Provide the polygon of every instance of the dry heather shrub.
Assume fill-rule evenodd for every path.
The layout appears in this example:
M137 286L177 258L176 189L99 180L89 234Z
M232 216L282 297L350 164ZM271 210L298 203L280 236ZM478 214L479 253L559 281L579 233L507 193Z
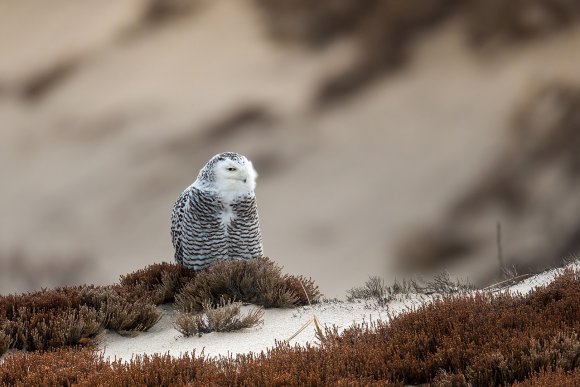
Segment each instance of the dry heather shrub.
M548 286L525 297L514 297L503 295L494 297L486 294L464 297L447 298L422 307L417 312L395 317L390 324L378 323L373 332L363 327L354 327L339 335L331 330L326 335L325 347L343 351L357 342L355 352L361 353L367 347L371 357L378 343L382 342L378 357L392 360L387 367L381 366L388 380L403 380L407 383L418 384L434 380L445 381L442 370L456 381L462 374L468 383L475 385L499 385L524 379L533 372L558 366L566 370L572 369L574 356L579 352L580 305L576 302L580 294L580 286L577 273L567 271L564 275Z
M559 369L551 371L546 371L536 374L522 382L518 382L513 384L514 387L542 387L565 386L580 386L580 372L572 370L567 372L559 368Z
M76 350L72 349L60 349L55 351L44 352L18 353L8 356L0 367L0 385L34 386L179 386L199 382L198 385L225 385L230 384L215 362L206 360L201 356L187 354L177 359L167 355L137 356L127 363L120 360L110 362L104 359L102 355L91 349Z
M10 349L12 347L13 341L12 336L7 332L8 328L5 322L4 321L0 321L0 356Z
M40 291L15 295L4 295L0 296L0 317L4 316L9 319L12 319L14 314L19 308L24 306L29 310L67 310L71 308L77 308L79 305L79 296L80 292L83 287L63 287L49 290L45 289Z
M10 385L21 386L69 386L75 384L89 373L98 373L111 367L103 360L102 355L98 355L93 349L78 350L67 348L48 351L14 353L6 357L0 367L0 385L6 386Z
M295 306L300 306L307 305L313 303L317 303L322 295L312 279L301 276L289 275L284 275L284 281L286 286L292 293L297 295L297 301Z
M82 339L95 337L103 328L104 318L104 313L85 306L78 309L38 311L32 311L23 306L14 313L14 319L4 324L4 332L9 334L12 342L11 347L27 350L43 350L70 345L78 345Z
M251 308L246 315L242 316L240 311L241 303L228 301L222 301L221 305L214 308L207 304L204 307L204 311L207 318L208 327L213 331L222 332L228 332L253 327L263 322L263 317L264 313L262 309L258 308Z
M382 322L352 327L339 334L337 328L327 330L324 341L318 346L291 346L285 342L258 354L252 353L225 359L208 359L188 355L175 359L168 355L133 358L129 363L104 361L96 353L67 351L10 355L0 367L0 384L18 385L222 385L348 385L357 383L373 385L414 385L430 383L438 385L507 385L528 380L528 385L546 385L553 381L555 385L575 385L580 325L580 273L569 270L547 287L536 290L526 296L478 294L471 296L456 296L438 300L415 311L394 317L389 323Z
M186 354L179 358L173 358L169 355L136 356L129 364L124 364L120 361L111 363L110 367L105 373L99 374L94 372L84 377L79 386L92 386L96 385L109 386L115 385L128 386L182 386L190 384L204 386L232 385L231 379L227 379L215 361L206 360L203 356L192 355Z
M120 285L123 287L130 298L137 299L146 295L157 305L170 302L174 302L175 296L188 281L195 277L196 272L178 264L164 263L150 265L145 268L120 277Z
M103 287L85 286L65 287L22 294L0 296L0 321L3 321L0 327L0 349L5 351L4 347L32 350L43 350L82 343L98 334L104 327L118 331L142 331L147 330L160 320L160 315L151 300L158 303L170 301L186 280L194 276L192 272L180 266L160 263L121 278L122 285Z
M80 305L80 293L84 287L68 287L16 295L0 296L0 311L4 316L1 332L8 337L9 347L29 350L46 349L68 345L78 345L81 340L96 336L102 329L104 318L104 314L96 309Z
M463 374L453 374L447 373L444 369L440 369L437 373L431 384L434 387L465 386L469 386Z
M154 305L145 300L134 301L119 294L124 289L120 287L94 287L83 286L52 289L19 295L0 296L0 318L4 321L0 330L4 336L8 336L9 347L28 350L41 350L81 344L94 337L105 327L119 331L134 330L147 330L159 320L160 316Z
M185 313L178 313L174 326L181 333L185 336L191 336L197 334L216 332L229 332L252 327L257 325L263 322L263 310L258 308L252 308L243 317L241 314L241 303L222 300L219 305L214 306L209 302L204 303L202 313L195 314Z
M161 317L161 315L154 305L146 301L132 301L122 296L119 292L119 288L115 287L104 287L102 288L88 289L81 294L81 302L96 308L104 313L105 317L105 328L114 330L119 332L124 331L146 331L158 322Z
M203 333L208 333L206 330L207 327L203 313L186 313L178 312L174 324L174 328L186 337L189 337L195 335L199 335Z
M223 300L236 300L266 307L291 307L308 304L308 299L313 303L317 302L320 296L318 289L311 280L282 274L281 268L265 257L251 260L238 260L218 262L207 269L198 273L182 290L176 297L176 304L183 312L190 312L201 311L205 302L209 300L213 305L217 305Z

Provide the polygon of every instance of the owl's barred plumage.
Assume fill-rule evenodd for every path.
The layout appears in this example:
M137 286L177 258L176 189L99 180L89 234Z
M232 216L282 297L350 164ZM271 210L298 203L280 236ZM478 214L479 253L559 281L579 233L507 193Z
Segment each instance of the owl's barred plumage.
M256 173L251 162L245 157L236 153L228 152L216 155L201 169L195 182L180 195L174 205L171 220L171 232L176 261L193 270L201 270L217 260L232 259L249 259L263 256L262 240L260 231L256 200L254 192Z

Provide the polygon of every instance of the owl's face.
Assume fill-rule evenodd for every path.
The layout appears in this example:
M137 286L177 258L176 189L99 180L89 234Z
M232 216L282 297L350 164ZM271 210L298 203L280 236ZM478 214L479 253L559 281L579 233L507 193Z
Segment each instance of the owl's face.
M216 179L215 183L218 189L223 191L244 192L252 191L255 190L257 173L252 164L246 157L242 156L237 160L229 158L219 161L215 164L214 168Z
M245 156L235 153L228 152L215 155L200 172L195 184L198 188L209 189L225 194L229 196L251 192L255 190L257 173L252 164Z

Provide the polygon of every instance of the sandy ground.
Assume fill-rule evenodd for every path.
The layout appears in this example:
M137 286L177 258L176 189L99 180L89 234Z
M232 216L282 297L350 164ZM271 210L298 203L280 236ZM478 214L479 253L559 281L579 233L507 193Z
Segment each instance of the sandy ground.
M246 1L215 0L169 23L150 26L136 25L142 12L142 1L110 1L98 6L61 4L58 20L47 25L44 10L32 1L0 4L11 12L0 12L0 52L11 52L0 57L0 293L7 293L71 283L113 283L123 274L172 257L168 220L173 202L209 158L220 151L232 150L247 154L260 173L257 192L266 254L290 272L313 277L326 297L342 296L345 290L363 282L371 273L393 279L396 260L392 249L402 233L437 219L449 203L480 176L502 142L512 109L530 86L555 78L579 80L580 28L571 28L562 33L486 57L467 50L454 23L437 28L419 42L407 66L383 78L355 97L324 111L312 111L311 100L319 81L351 59L349 45L346 41L319 52L277 45L265 35L257 13ZM26 82L63 65L73 66L67 74L36 100L25 99L20 90ZM268 117L219 133L220 123L247 109L256 109ZM495 257L488 257L477 270L484 271L496 266ZM10 37L23 35L27 39L19 44ZM61 25L78 26L73 34ZM65 45L59 37L73 35Z
M164 314L161 320L148 332L141 333L136 337L125 337L113 332L108 332L103 335L100 346L105 357L128 360L133 356L141 354L168 353L173 356L178 356L186 352L199 354L203 352L206 356L224 356L235 355L239 353L260 352L272 347L278 342L287 340L315 315L324 326L335 326L341 331L354 324L383 320L406 311L412 310L426 302L430 302L436 296L413 295L394 301L383 307L379 307L371 302L355 302L335 301L325 302L312 306L293 309L265 309L264 323L257 327L230 333L213 333L187 338L180 334L173 326L175 312L171 304L159 307ZM549 284L564 269L554 269L532 277L510 287L494 292L507 291L513 294L526 294L535 288ZM317 346L314 324L310 325L289 342L293 344L305 345L307 343ZM569 265L576 269L580 269L580 262Z
M101 346L106 357L128 359L134 354L149 353L169 353L174 356L193 351L211 356L224 355L261 351L274 346L276 341L283 341L288 339L315 315L323 323L336 326L343 329L355 323L386 318L387 310L374 309L366 307L363 303L355 303L338 302L334 303L324 303L313 307L292 309L265 309L264 323L258 327L246 329L236 332L224 333L218 332L187 338L174 329L175 312L172 306L160 307L164 314L161 321L148 332L141 333L137 338L126 338L113 332L105 333ZM303 344L316 341L314 328L312 324L290 342L292 343ZM242 308L242 313L252 307L248 306Z

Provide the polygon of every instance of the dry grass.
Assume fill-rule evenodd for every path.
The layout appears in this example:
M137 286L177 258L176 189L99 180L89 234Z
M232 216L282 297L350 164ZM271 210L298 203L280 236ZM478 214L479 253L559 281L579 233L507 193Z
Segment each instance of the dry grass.
M475 290L475 287L467 281L456 280L452 280L448 272L443 272L438 274L431 280L426 282L425 285L420 285L419 287L421 292L428 294L436 293L441 294L460 294Z
M371 276L362 287L355 287L347 291L347 301L362 300L368 302L372 302L377 305L382 307L388 304L395 299L399 299L419 294L443 294L447 295L454 294L464 294L475 289L472 285L466 282L458 280L452 280L448 273L444 272L437 275L430 281L419 281L412 279L395 280L391 285L387 285L382 278L375 276Z
M263 322L263 310L259 308L253 308L244 315L241 315L241 303L222 300L219 305L215 306L208 302L204 304L202 313L178 313L174 326L181 333L185 336L200 335L204 333L217 332L229 332L252 327L257 325Z
M162 386L191 384L204 385L416 385L428 383L441 386L458 385L505 385L520 383L527 386L578 385L578 354L580 350L580 272L567 270L552 283L525 296L495 295L484 293L469 296L457 295L439 299L433 303L393 318L389 323L382 322L352 327L339 334L336 329L327 329L324 341L318 346L294 346L284 343L259 354L240 355L235 358L208 359L203 356L187 355L178 358L162 355L136 357L127 363L106 361L97 353L88 349L81 350L63 349L53 352L18 353L8 356L0 366L0 385L158 385Z
M419 289L417 283L412 280L404 280L401 282L395 280L392 285L386 285L383 279L377 276L371 276L362 287L355 287L347 291L347 301L353 301L358 300L373 301L380 306L385 306L394 299L398 294L403 296L417 293Z

